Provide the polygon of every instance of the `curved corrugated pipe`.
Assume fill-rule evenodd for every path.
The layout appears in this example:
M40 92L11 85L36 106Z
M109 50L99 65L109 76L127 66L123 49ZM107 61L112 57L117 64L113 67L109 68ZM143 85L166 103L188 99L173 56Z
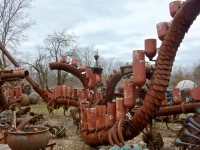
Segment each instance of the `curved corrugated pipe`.
M177 12L172 21L172 23L169 28L160 47L160 51L159 51L157 60L156 61L154 70L153 75L151 79L151 84L143 102L143 105L137 110L132 119L132 122L136 130L136 133L134 133L133 138L139 134L151 121L155 114L158 110L161 105L162 100L165 98L165 92L169 83L169 78L167 77L170 77L174 59L175 59L176 53L181 42L189 28L193 22L196 18L200 11L200 0L187 0ZM170 113L169 111L168 114Z
M77 77L81 82L84 88L88 88L88 82L85 76L86 75L81 74L82 72L78 69L73 66L63 63L57 62L53 62L49 64L50 69L53 70L62 70L70 73Z

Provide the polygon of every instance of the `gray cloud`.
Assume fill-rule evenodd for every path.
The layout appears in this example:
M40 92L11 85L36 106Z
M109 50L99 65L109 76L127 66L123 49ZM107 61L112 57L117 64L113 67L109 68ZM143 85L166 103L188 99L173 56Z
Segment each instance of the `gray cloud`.
M31 11L32 17L37 23L29 32L29 41L23 43L20 50L29 50L34 51L36 45L41 44L46 36L54 31L59 31L66 29L70 32L74 32L79 38L77 39L81 46L90 45L94 45L99 51L100 55L107 58L111 57L129 62L132 61L132 50L144 49L144 40L147 38L157 38L157 47L159 47L161 43L157 37L156 24L165 21L171 21L172 19L169 13L169 4L172 0L164 0L160 1L156 0L131 1L129 0L119 1L103 0L99 1L89 0L61 0L57 1L53 0L37 0L33 3L34 7ZM175 64L192 64L199 59L198 52L200 52L199 47L199 42L198 38L200 34L199 28L200 20L197 18L182 43L177 54Z

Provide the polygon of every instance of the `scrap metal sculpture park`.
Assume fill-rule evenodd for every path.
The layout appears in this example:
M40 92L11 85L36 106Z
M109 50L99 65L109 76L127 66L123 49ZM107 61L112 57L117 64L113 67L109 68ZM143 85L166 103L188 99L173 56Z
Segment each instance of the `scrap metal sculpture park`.
M113 74L109 75L106 85L102 85L101 74L103 70L98 64L92 68L88 68L83 64L78 65L78 60L74 58L71 64L66 63L66 57L62 57L61 62L54 62L50 63L50 70L62 70L70 73L78 78L81 82L84 88L80 90L64 85L59 85L55 86L54 92L52 92L42 89L30 78L27 70L20 69L19 65L5 49L1 45L0 49L18 69L16 70L0 70L1 74L1 85L0 96L2 109L0 114L1 124L3 121L9 121L9 115L3 114L4 111L9 109L13 110L17 108L23 112L28 111L22 109L19 103L21 99L22 87L19 82L15 89L5 87L6 82L11 81L17 81L20 79L26 79L37 93L38 93L45 102L50 113L60 105L64 105L66 109L71 106L76 107L71 110L71 116L85 142L91 146L110 145L117 145L121 147L125 145L125 141L133 139L143 131L143 141L147 144L149 149L160 149L163 145L161 134L154 134L152 131L152 120L160 116L176 115L184 113L193 113L196 115L187 117L183 122L181 130L177 134L175 138L174 145L183 149L189 149L196 150L200 149L200 120L199 116L200 112L200 87L194 87L192 91L184 91L193 95L194 102L187 103L181 99L180 89L173 89L173 101L175 105L168 106L166 103L166 98L165 94L168 86L173 64L177 50L193 22L199 13L200 9L200 0L188 0L183 2L177 1L170 3L170 13L173 18L172 22L163 22L156 25L158 36L162 42L159 47L158 56L153 65L145 63L145 54L152 62L157 50L156 39L146 39L144 42L144 50L133 50L133 63L128 66L120 66L120 71L113 70ZM37 136L38 141L31 136L28 131L24 131L23 128L32 118L42 117L40 114L36 114L32 116L27 116L17 127L15 122L9 123L11 130L4 125L0 124L2 128L4 128L8 131L3 133L4 143L8 143L9 147L14 150L18 150L17 145L21 142L25 143L24 138L17 139L18 135L30 136L25 139L29 142L26 147L35 142L39 147L31 148L36 150L43 149L48 145L49 136L47 132L50 127L33 127L30 132L34 132ZM124 77L124 86L121 92L116 92L116 84ZM136 95L139 95L142 100L141 105L136 105ZM147 91L142 90L145 84L147 84ZM63 129L57 134L62 136ZM95 55L96 62L98 62L98 55ZM145 82L150 79L150 85ZM22 129L24 133L16 132ZM8 92L10 93L8 98ZM46 138L40 138L41 136Z

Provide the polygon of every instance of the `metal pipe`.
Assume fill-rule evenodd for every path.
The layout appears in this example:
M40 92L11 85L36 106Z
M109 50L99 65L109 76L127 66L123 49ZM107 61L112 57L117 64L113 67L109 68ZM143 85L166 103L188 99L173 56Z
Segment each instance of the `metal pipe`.
M13 58L8 52L2 45L0 42L0 48L2 51L7 57L14 65L16 67L20 67L20 66Z
M10 78L16 78L16 77L20 78L24 78L28 76L29 74L30 73L26 70L14 70L13 72L9 73L5 73L1 74L1 79Z
M49 64L50 69L53 70L62 70L68 72L72 74L78 78L79 78L84 88L88 88L88 82L85 76L86 75L83 75L81 71L75 67L74 66L63 63L57 62L53 62Z
M35 91L39 94L46 103L48 103L49 99L45 93L43 89L42 89L36 84L35 83L28 75L26 78L26 79L31 85Z

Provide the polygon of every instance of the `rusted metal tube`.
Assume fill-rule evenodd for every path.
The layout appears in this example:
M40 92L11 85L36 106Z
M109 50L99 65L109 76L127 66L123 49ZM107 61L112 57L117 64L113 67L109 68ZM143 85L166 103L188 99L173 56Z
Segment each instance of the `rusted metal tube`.
M124 104L127 109L128 107L130 111L135 105L136 103L136 87L133 81L125 81L124 84Z
M98 131L100 131L104 129L106 124L106 105L96 105L95 108L95 114L96 118L95 116L96 122L96 127Z
M0 70L0 73L12 73L14 71L12 70Z
M80 114L81 122L80 120L81 125L80 132L84 131L83 130L83 129L87 131L88 131L87 117L86 110L85 108L89 106L89 102L82 102L80 103L80 107L81 113Z
M144 50L134 50L133 53L133 81L136 86L141 87L145 84L146 80L146 74L145 59Z
M200 106L200 102L195 102L197 103L183 103L179 105L169 106L164 107L160 107L159 111L156 112L156 116L160 116L173 115L185 113L195 113L195 109L199 104Z
M26 78L26 79L32 86L35 91L39 94L46 103L48 103L49 99L48 98L45 94L43 90L36 84L35 83L28 75Z
M107 116L106 123L109 128L110 128L115 124L116 120L116 102L108 102L107 107Z
M95 108L93 107L87 107L85 108L86 112L87 120L88 127L88 131L91 133L95 131L96 129L96 123L95 112Z
M108 138L108 134L109 130L105 130L101 131L93 133L89 133L86 131L81 132L81 135L88 145L93 146L108 145L110 144Z
M7 57L14 65L16 67L20 67L20 66L13 58L8 52L2 45L3 44L0 44L0 48L2 51Z
M56 101L57 104L62 104L70 106L79 107L79 102L74 100L66 99L62 98L58 98Z
M172 1L169 5L170 14L173 19L180 6L182 2L182 1L175 0L177 1Z
M88 88L88 82L86 78L82 73L81 75L81 71L78 69L70 65L63 63L57 62L53 62L49 64L50 69L53 70L62 70L68 72L72 74L78 78L79 78L84 88Z
M127 113L127 109L124 104L124 99L122 98L116 98L116 120L119 121L125 118L125 114Z
M156 39L145 39L145 45L144 43L145 47L145 55L149 58L150 62L156 54Z
M172 91L173 98L173 102L176 104L179 104L183 102L181 97L181 93L180 88L174 88Z
M8 78L16 78L16 77L20 78L24 78L29 75L29 72L26 70L15 70L11 73L5 73L1 74L1 79Z

